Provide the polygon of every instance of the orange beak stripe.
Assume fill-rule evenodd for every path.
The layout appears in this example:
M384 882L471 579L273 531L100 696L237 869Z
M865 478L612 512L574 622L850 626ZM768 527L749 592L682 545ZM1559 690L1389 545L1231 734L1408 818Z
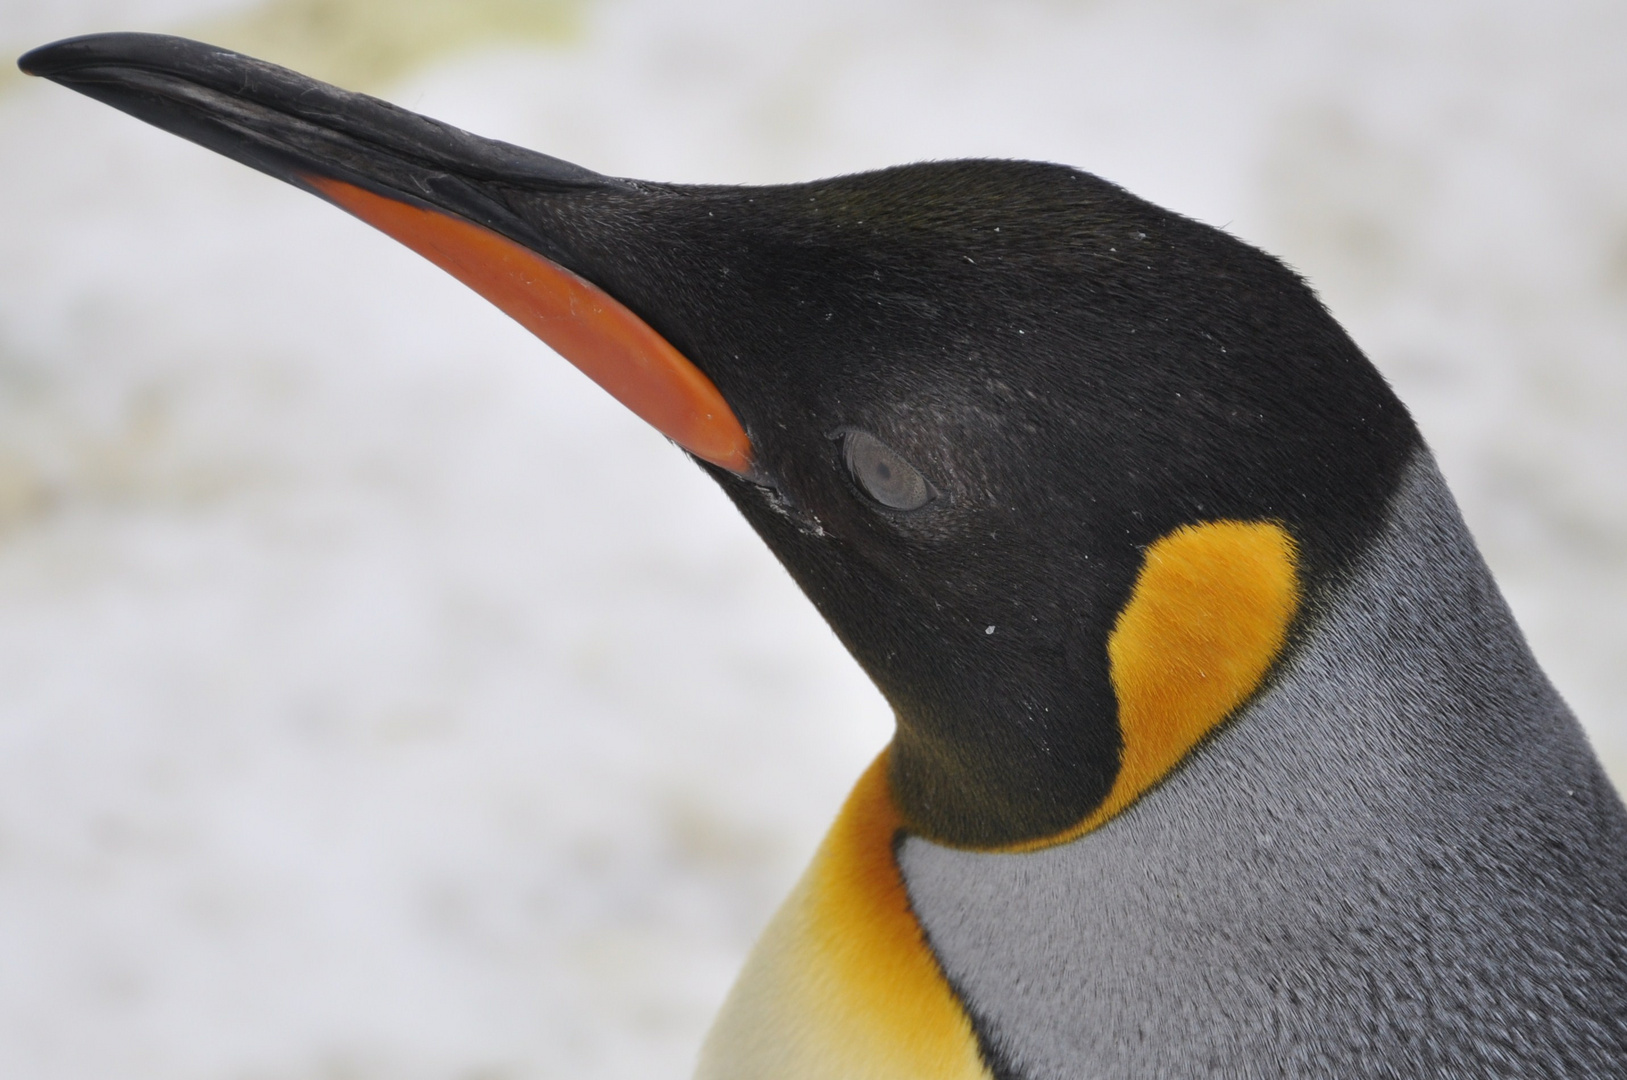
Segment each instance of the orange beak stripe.
M714 384L698 368L629 309L595 285L517 243L466 220L382 196L340 180L306 175L304 181L336 205L413 249L496 305L660 432L697 457L740 475L749 475L753 451L746 432Z

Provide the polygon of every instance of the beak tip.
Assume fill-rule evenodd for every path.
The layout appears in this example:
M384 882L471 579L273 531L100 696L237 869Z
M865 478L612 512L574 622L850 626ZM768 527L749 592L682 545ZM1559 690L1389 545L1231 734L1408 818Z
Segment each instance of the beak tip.
M139 64L173 54L179 45L183 46L192 44L166 35L128 32L113 32L83 35L62 39L39 46L23 54L17 61L19 69L26 74L60 81L80 69L104 65Z
M52 56L57 48L57 44L50 44L37 47L23 54L17 61L17 66L22 73L32 76L44 76L50 74Z
M18 67L24 74L58 80L78 69L95 63L98 58L98 46L106 39L117 35L101 34L67 38L36 47L23 54L17 61Z

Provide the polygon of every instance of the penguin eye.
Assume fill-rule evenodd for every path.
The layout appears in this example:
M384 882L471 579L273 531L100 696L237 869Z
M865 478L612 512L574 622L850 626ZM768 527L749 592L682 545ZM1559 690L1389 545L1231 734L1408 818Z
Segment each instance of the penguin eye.
M933 489L922 474L899 454L870 434L857 430L848 430L842 433L846 463L855 481L878 503L892 509L904 511L918 510L934 498Z

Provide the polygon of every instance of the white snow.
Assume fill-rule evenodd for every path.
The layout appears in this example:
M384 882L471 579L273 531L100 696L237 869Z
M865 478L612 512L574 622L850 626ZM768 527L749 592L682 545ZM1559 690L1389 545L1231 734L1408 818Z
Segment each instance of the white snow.
M886 707L720 493L671 447L514 325L421 260L315 200L55 86L0 79L0 1009L0 1076L265 1080L682 1076L745 948L804 863L850 782L889 735ZM1306 273L1416 412L1541 658L1618 771L1627 761L1627 147L1627 10L1618 3L1365 0L1294 5L1270 0L746 3L600 0L582 8L578 33L555 46L506 44L448 57L381 91L405 106L610 172L672 180L770 183L927 158L994 155L1067 160L1276 251ZM191 0L0 0L0 40L19 50L49 37L101 29L172 29L245 4Z

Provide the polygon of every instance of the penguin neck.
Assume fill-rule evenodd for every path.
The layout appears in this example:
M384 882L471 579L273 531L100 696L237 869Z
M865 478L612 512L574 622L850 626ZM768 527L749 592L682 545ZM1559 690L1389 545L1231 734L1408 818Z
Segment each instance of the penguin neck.
M1188 1075L1215 1070L1217 1059L1183 1057L1244 1017L1276 1053L1318 1046L1347 1074L1368 1068L1369 1044L1324 1046L1328 1033L1390 1031L1389 1005L1345 992L1350 987L1400 987L1439 1016L1478 1016L1503 1039L1550 1045L1554 994L1609 1003L1622 1001L1619 943L1627 932L1627 816L1579 728L1532 658L1427 451L1418 451L1401 478L1377 538L1338 587L1308 600L1302 639L1256 696L1165 779L1117 817L1071 843L1017 856L960 851L914 836L900 845L898 859L913 909L978 1025L1028 1075ZM1493 1017L1474 977L1491 955L1521 971L1500 988ZM1449 1051L1494 1073L1483 1044L1451 1035ZM1245 1033L1225 1067L1242 1072L1255 1036ZM1592 1037L1577 1029L1562 1037L1572 1046ZM1432 951L1419 965L1420 933Z
M1375 541L1338 586L1328 590L1307 612L1304 640L1269 687L1235 722L1242 740L1273 738L1295 757L1314 758L1331 734L1315 707L1333 686L1343 684L1344 702L1338 710L1356 741L1338 740L1338 752L1350 755L1341 767L1356 768L1365 757L1367 769L1350 774L1381 778L1396 799L1429 798L1419 785L1451 782L1486 791L1487 767L1529 776L1531 755L1574 743L1576 723L1536 662L1429 451L1420 445L1400 480ZM1340 679L1336 667L1360 676Z
M1531 755L1561 756L1568 774L1594 761L1563 702L1536 663L1427 448L1420 445L1402 474L1375 539L1336 584L1307 599L1298 642L1255 697L1189 763L1196 772L1242 764L1242 755L1262 754L1277 771L1290 768L1303 797L1319 796L1318 780L1339 790L1358 777L1371 798L1438 821L1445 809L1436 800L1447 788L1478 801L1494 790L1525 787L1531 774ZM1208 778L1175 776L1168 794L1154 790L1145 801L1154 815ZM1239 821L1252 816L1239 805ZM1330 789L1328 799L1346 797Z
M1586 810L1614 823L1622 817L1619 801L1571 714L1538 666L1473 541L1428 450L1420 448L1404 472L1375 541L1338 586L1307 600L1299 641L1253 699L1194 750L1183 763L1133 805L1092 833L1050 850L1129 845L1156 859L1156 850L1205 848L1218 864L1282 830L1299 850L1323 855L1347 842L1368 852L1376 844L1389 851L1406 837L1448 844L1492 815L1519 827L1521 814L1543 814L1556 797L1584 802Z

